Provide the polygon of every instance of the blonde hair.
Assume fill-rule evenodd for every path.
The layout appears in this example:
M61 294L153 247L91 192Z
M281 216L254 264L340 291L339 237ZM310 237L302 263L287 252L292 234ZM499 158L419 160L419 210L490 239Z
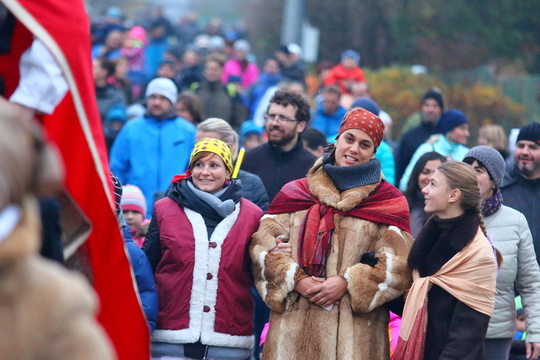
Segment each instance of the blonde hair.
M451 162L443 163L437 170L445 176L447 181L447 186L451 189L459 189L461 193L461 199L460 206L465 211L469 210L472 211L478 215L480 222L480 226L485 236L487 236L487 232L485 228L481 211L481 205L482 199L480 194L480 190L478 186L477 177L471 166L465 163L453 161Z
M215 132L221 136L218 140L220 140L231 145L231 150L233 159L236 159L238 153L239 141L239 136L225 120L218 118L209 118L197 125L197 131L206 132Z
M500 152L508 152L509 148L508 139L502 126L498 125L484 125L479 130L479 137L486 139L487 143L484 144Z

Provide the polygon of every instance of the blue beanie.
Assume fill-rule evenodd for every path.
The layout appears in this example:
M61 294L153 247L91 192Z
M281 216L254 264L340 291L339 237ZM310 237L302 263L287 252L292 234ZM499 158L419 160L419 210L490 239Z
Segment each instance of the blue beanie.
M351 108L359 107L364 109L368 111L377 116L379 116L380 108L376 102L369 98L365 97L364 97L356 100L355 100L351 106Z
M354 59L357 64L361 63L360 62L360 54L357 52L351 49L344 51L341 55L341 62L343 62L345 58L347 58L349 57Z
M264 131L264 129L256 125L253 121L249 120L246 120L242 125L240 129L239 135L240 139L239 140L241 144L245 142L246 138L251 135L254 134L261 136L263 135Z
M438 129L441 134L445 134L451 131L455 128L461 125L465 124L469 124L469 121L463 112L458 110L452 109L447 111L443 112L438 123Z

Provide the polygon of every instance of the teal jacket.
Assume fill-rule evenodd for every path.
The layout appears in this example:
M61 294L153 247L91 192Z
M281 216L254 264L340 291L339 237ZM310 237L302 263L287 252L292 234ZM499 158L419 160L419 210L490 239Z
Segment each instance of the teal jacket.
M392 148L388 144L384 139L377 149L375 156L381 163L381 170L384 176L385 180L389 182L390 184L395 185L395 162Z
M462 161L465 155L469 150L469 148L461 144L451 142L443 135L439 135L438 139L433 143L426 142L418 147L410 161L400 181L399 189L403 191L406 189L412 170L420 157L427 152L435 151L444 156L449 157L457 161Z

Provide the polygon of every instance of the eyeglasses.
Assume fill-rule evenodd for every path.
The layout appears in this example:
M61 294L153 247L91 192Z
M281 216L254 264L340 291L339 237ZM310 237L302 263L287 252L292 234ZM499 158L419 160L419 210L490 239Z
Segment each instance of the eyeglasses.
M285 122L295 122L298 120L294 119L290 119L282 115L276 114L266 114L264 117L264 118L266 122L270 121Z

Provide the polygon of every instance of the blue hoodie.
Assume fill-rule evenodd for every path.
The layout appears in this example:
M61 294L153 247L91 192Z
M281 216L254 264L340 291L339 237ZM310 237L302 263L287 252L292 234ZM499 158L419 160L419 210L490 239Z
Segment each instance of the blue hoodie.
M167 190L174 175L183 174L187 169L190 155L195 142L196 127L184 119L178 117L170 119L159 120L149 117L143 116L127 122L118 135L112 147L110 155L110 168L117 176L122 184L137 185L144 194L147 205L147 211L146 218L150 218L153 211L154 197L157 192L163 192Z

